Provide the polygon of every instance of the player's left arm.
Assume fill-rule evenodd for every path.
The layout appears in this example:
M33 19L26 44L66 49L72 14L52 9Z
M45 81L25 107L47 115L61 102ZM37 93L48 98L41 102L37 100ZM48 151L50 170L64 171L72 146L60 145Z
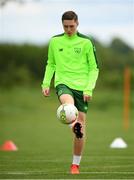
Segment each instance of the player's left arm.
M87 99L87 101L91 99L93 91L93 90L95 87L99 72L98 64L96 56L96 50L94 45L90 42L87 56L88 66L89 73L88 76L88 82L86 87L84 91L84 96L85 102Z

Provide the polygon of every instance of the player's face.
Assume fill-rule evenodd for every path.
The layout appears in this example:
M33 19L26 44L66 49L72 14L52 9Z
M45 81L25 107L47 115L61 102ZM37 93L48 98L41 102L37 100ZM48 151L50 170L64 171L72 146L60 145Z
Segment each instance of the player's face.
M69 36L71 36L76 33L78 24L78 21L72 20L64 20L63 22L63 26L65 33Z

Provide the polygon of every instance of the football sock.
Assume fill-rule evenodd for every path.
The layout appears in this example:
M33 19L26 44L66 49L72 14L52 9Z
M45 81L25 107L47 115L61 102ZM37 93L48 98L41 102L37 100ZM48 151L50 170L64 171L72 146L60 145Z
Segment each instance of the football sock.
M73 160L72 164L74 164L79 165L81 160L81 156L75 155L73 155Z

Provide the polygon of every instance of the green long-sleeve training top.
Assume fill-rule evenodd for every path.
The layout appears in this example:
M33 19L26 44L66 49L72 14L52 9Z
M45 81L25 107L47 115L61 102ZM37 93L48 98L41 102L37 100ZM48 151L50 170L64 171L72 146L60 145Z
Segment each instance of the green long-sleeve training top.
M99 71L97 62L95 54L95 48L88 37L78 32L72 36L69 36L65 33L52 37L50 41L48 53L48 59L45 73L44 78L42 84L42 88L46 88L50 87L51 80L55 72L55 87L59 84L64 84L73 89L83 91L83 93L92 96L92 92L95 86Z

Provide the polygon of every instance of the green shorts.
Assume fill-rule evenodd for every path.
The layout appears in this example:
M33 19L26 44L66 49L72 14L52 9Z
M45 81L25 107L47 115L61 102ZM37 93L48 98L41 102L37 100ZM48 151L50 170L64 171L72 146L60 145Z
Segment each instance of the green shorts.
M86 113L87 113L88 107L88 103L86 102L84 102L83 97L83 91L80 91L72 89L67 86L63 84L60 84L56 86L56 92L58 96L59 97L64 94L68 94L72 96L74 100L74 103L78 110L79 111Z

